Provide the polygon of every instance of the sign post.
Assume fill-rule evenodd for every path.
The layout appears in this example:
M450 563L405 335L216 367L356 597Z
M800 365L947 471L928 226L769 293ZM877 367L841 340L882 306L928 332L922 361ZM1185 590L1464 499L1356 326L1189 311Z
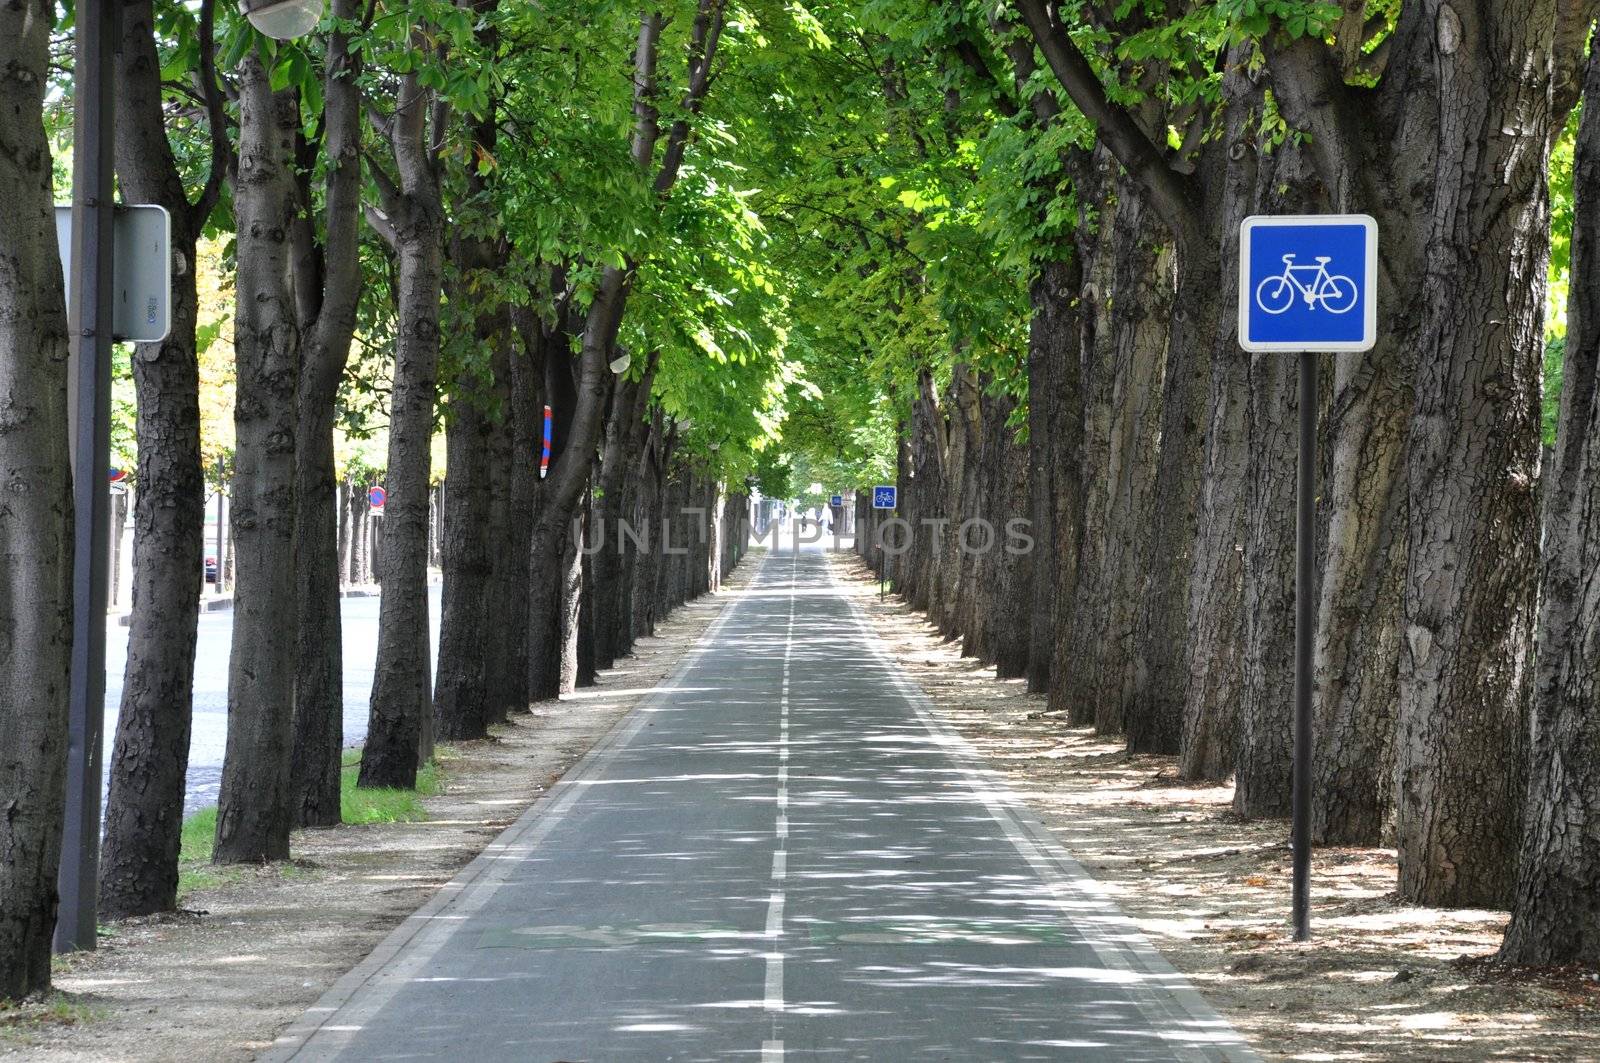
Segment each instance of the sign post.
M1299 360L1299 439L1296 528L1296 659L1292 801L1292 922L1295 941L1310 940L1311 768L1313 753L1312 671L1315 627L1314 576L1314 519L1318 353L1369 351L1376 343L1378 229L1374 219L1364 215L1249 217L1241 224L1238 337L1244 350L1255 353L1296 353Z
M897 504L897 487L893 485L876 485L873 490L873 509L893 511ZM878 547L880 566L880 601L885 599L888 574L886 570L888 553L885 541L880 533Z

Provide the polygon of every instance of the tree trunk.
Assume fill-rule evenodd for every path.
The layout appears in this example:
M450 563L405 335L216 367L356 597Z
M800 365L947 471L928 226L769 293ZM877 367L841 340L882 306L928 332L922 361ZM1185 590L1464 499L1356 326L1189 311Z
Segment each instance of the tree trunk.
M1548 242L1549 71L1554 1L1541 3L1485 10L1480 32L1453 34L1441 9L1437 158L1428 171L1435 181L1422 286L1416 393L1407 453L1409 525L1404 637L1401 642L1396 778L1400 897L1407 902L1443 906L1503 907L1512 901L1522 824L1538 545L1535 493L1539 456L1539 398Z
M1029 448L1018 441L1014 429L1003 425L1001 429L1002 453L1000 459L1001 482L997 491L1000 512L995 516L991 550L998 569L992 603L997 676L1002 679L1022 677L1028 673L1030 658L1030 612L1021 604L1029 601L1031 593L1032 560L1038 555L1023 551L1013 539L1014 522L1026 520L1028 512Z
M338 576L341 585L351 581L349 577L353 537L352 530L354 515L354 503L351 484L347 480L340 482L338 492L338 509L339 525L337 546Z
M492 569L489 552L491 423L481 408L481 388L459 376L450 394L446 439L448 476L444 498L444 544L442 556L444 577L438 671L432 704L436 735L447 742L486 737L490 714L487 703L487 644L491 622L488 604Z
M109 509L110 543L108 604L114 609L122 603L121 591L123 564L123 552L122 545L125 535L129 501L129 489L111 492Z
M428 644L428 485L439 336L438 325L442 276L440 216L435 202L418 205L400 250L399 333L396 352L386 477L387 488L379 578L381 585L379 637L367 741L362 751L360 786L411 788L415 785L424 716L429 715L428 662L417 651Z
M967 581L966 623L963 628L963 655L973 657L986 664L994 662L996 648L993 622L999 569L994 551L984 549L987 528L992 528L1001 511L1002 461L1004 423L1012 403L1009 396L991 395L986 391L980 398L979 450L969 512L965 513L958 534L966 568L970 575Z
M919 395L913 407L911 444L912 470L908 507L914 534L911 553L904 558L910 575L907 599L913 609L930 613L937 584L936 566L941 555L938 530L946 516L943 507L946 491L944 466L946 458L944 414L940 407L931 374L925 369L919 375ZM871 548L870 537L859 532L869 522L858 518L856 539L859 553Z
M47 44L55 9L39 0L0 6L0 103L0 198L7 206L7 221L0 229L0 342L0 480L8 499L0 511L0 631L7 633L0 655L0 728L7 752L0 762L0 854L0 999L16 999L49 988L65 790L69 664L72 623L72 513L67 426L67 323L52 206L50 150L42 122L42 99L49 81Z
M173 263L171 332L161 344L137 344L132 360L136 395L139 489L136 496L132 603L123 689L110 765L100 864L99 909L102 917L119 918L172 910L176 906L179 850L190 736L198 607L202 584L205 484L201 465L196 320L195 240L200 219L190 204L167 139L150 3L144 1L125 8L119 68L117 167L124 196L135 202L160 204L171 214Z
M577 632L576 636L574 688L595 686L598 670L595 646L595 603L596 591L594 579L595 528L592 492L584 501L580 515L581 536L578 541L580 552L577 608L576 612Z
M1116 574L1107 568L1108 540L1107 518L1116 492L1113 483L1113 388L1116 381L1117 354L1111 309L1141 310L1143 303L1136 299L1125 300L1117 288L1118 254L1113 253L1113 237L1125 239L1124 254L1141 254L1140 232L1122 230L1129 222L1119 220L1128 206L1108 193L1114 161L1098 147L1071 170L1082 198L1070 271L1058 273L1050 298L1065 301L1048 308L1049 336L1043 338L1063 367L1077 374L1080 392L1073 424L1065 426L1072 440L1055 440L1045 460L1055 462L1058 491L1064 475L1073 475L1078 507L1075 533L1070 541L1059 532L1051 545L1057 617L1050 650L1054 682L1048 693L1048 710L1063 715L1070 726L1090 725L1099 715L1115 718L1115 733L1121 730L1120 700L1103 706L1097 701L1103 670L1112 666L1105 624L1112 607L1110 583ZM1068 514L1059 501L1053 517L1067 522ZM1090 204L1098 205L1097 215L1091 215Z
M644 433L644 411L653 381L655 355L641 379L619 383L614 396L603 450L591 534L597 546L592 560L596 596L594 631L596 660L599 668L609 668L629 649L628 624L624 622L624 574L627 543L621 525L628 515L631 490L627 482L629 471L637 466Z
M290 277L291 251L288 240L294 208L294 141L300 125L296 93L271 90L268 72L252 52L239 67L240 145L234 200L237 219L235 465L232 514L237 580L229 673L229 727L219 798L214 859L219 864L288 859L292 817L289 784L296 663L296 587L294 559L296 406L298 367L298 326Z
M333 436L337 396L353 339L361 284L358 227L361 195L359 61L345 33L330 34L326 58L322 149L328 160L325 194L325 240L316 247L309 180L302 188L302 213L296 232L301 247L295 272L299 281L302 346L296 465L297 670L291 782L295 823L301 827L335 826L341 822L340 781L344 715L342 629L338 548L338 485ZM338 20L353 21L359 17L359 0L336 0L331 13Z
M549 344L545 348L544 396L552 412L551 473L542 485L539 511L531 539L530 612L528 685L530 697L537 701L557 698L564 691L564 669L575 669L575 660L567 654L572 626L565 618L574 555L569 552L572 521L580 495L587 484L589 458L582 458L581 467L565 468L563 464L580 460L575 455L569 459L580 402L577 374L582 373L581 363L565 345ZM593 400L603 403L603 391Z
M428 607L429 489L443 273L443 214L439 164L430 142L446 133L427 122L433 98L412 73L402 81L396 101L391 145L399 174L399 188L389 186L385 199L398 265L397 328L386 474L387 492L379 574L381 587L378 643L367 738L362 752L359 786L413 788L420 759L428 749L432 732Z
M513 321L522 340L522 351L508 350L508 378L511 386L510 465L508 531L504 554L493 559L496 582L503 585L504 614L498 643L501 647L497 701L507 712L527 712L531 701L528 687L530 614L529 577L532 529L540 502L537 442L542 436L544 337L536 316L512 308Z
M1593 577L1600 568L1600 278L1600 54L1597 50L1589 59L1585 90L1586 103L1577 140L1571 268L1572 274L1557 443L1543 492L1544 564L1538 620L1530 785L1512 916L1499 957L1511 963L1600 965L1600 799L1600 586Z
M1122 706L1129 751L1177 754L1180 748L1188 677L1188 609L1193 581L1205 459L1205 440L1212 357L1212 340L1219 325L1221 276L1217 264L1197 247L1181 251L1164 379L1160 442L1150 529L1140 542L1138 576L1143 582L1135 641L1135 679L1133 697Z
M558 577L560 596L558 611L558 681L557 696L570 694L577 689L580 669L579 654L583 568L582 541L583 521L581 507L567 527L567 533L562 539L561 564Z
M487 518L488 568L485 619L482 635L485 646L485 713L489 723L504 723L512 712L526 709L519 691L524 668L519 645L526 629L518 599L525 600L522 539L518 537L514 526L527 521L531 511L515 509L516 464L532 467L532 449L518 450L514 388L511 377L513 353L508 335L498 336L492 365L497 416L492 419L486 445L489 502Z
M1250 362L1239 354L1236 318L1218 310L1214 316L1204 472L1188 610L1188 660L1179 774L1184 779L1223 781L1234 771L1239 709L1246 667L1243 604L1244 555L1246 544L1249 455ZM1223 78L1227 159L1218 215L1220 278L1236 277L1239 264L1238 228L1254 206L1257 181L1256 125L1263 94L1234 55Z
M1074 581L1078 574L1078 545L1082 500L1081 479L1074 471L1073 460L1082 442L1082 396L1075 383L1079 375L1079 323L1075 303L1082 285L1080 260L1070 253L1043 265L1029 288L1033 314L1029 334L1028 377L1029 397L1028 498L1033 550L1030 560L1029 633L1027 684L1030 693L1047 693L1065 683L1069 670L1058 672L1053 665L1057 628L1065 624L1073 595L1060 596L1063 565Z
M370 532L370 504L365 483L351 482L351 505L353 525L349 581L353 584L364 585L370 582L369 536Z
M636 560L633 596L635 631L639 637L653 635L657 618L656 593L661 565L662 536L664 513L665 468L674 444L675 432L666 429L664 416L658 407L654 413L645 451L641 456L639 478L642 485L638 517L644 541Z
M944 407L950 411L949 419L944 500L941 511L947 522L940 534L937 583L930 591L930 620L947 640L959 636L960 575L962 567L962 556L959 545L959 530L972 474L969 467L976 461L978 395L976 375L968 365L960 364L953 369L950 396Z
M1101 290L1102 301L1110 299L1106 322L1113 351L1107 421L1106 499L1103 519L1091 520L1095 506L1086 499L1085 553L1091 548L1093 527L1104 527L1099 565L1085 565L1085 572L1101 572L1086 611L1076 614L1075 642L1096 659L1092 671L1096 686L1089 695L1096 734L1124 734L1130 705L1135 704L1138 670L1137 633L1144 583L1139 548L1165 502L1157 487L1168 342L1172 327L1174 255L1169 239L1138 192L1128 183L1119 191L1111 245L1117 249L1110 293ZM1086 716L1081 707L1073 711L1075 721ZM1098 382L1090 385L1090 394L1099 394Z

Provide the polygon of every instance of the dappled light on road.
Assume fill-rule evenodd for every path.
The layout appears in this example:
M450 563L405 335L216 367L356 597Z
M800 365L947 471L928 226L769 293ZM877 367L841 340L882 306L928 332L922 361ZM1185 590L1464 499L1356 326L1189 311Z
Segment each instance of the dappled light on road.
M883 657L820 554L769 555L758 579L671 678L600 748L401 931L321 1018L302 1058L403 1059L445 1054L474 1059L776 1059L788 1053L843 1059L1248 1059L1236 1034L1153 951L1097 884L1051 842L992 770L931 716L896 666Z

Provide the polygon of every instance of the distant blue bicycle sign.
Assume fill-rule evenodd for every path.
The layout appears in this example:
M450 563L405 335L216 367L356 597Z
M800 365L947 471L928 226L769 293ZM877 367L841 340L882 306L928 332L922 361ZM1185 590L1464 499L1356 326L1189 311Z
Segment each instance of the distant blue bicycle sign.
M892 510L896 508L897 496L897 488L892 485L880 485L873 488L873 509Z
M1239 309L1240 346L1249 351L1364 351L1374 346L1376 335L1377 224L1366 215L1250 217L1241 226Z
M834 494L830 496L830 505L834 507L839 507L843 505L843 496L840 494Z

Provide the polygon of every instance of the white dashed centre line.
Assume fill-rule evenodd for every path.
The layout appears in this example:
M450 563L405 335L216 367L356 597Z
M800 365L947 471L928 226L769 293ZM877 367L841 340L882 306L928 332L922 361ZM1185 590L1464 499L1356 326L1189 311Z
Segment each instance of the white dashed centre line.
M776 1015L784 1010L784 957L782 946L785 894L782 884L787 876L789 720L790 677L796 603L794 584L798 574L798 556L791 562L789 606L783 657L779 704L779 762L776 777L775 850L772 865L773 888L770 894L765 936L767 941L764 1009ZM767 1040L762 1045L762 1063L780 1063L785 1056L782 1040Z

